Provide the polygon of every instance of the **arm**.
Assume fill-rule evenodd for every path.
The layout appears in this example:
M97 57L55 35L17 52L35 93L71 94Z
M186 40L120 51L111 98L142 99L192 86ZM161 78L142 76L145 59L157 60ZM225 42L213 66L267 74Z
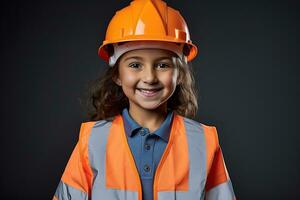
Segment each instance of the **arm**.
M53 200L65 200L65 199L87 200L90 198L92 182L93 175L89 164L88 157L87 147L89 134L92 127L92 123L82 123L80 130L79 139L72 153L62 176L54 195Z
M219 144L218 138L217 131L215 127L213 127L214 131L213 131L215 136L216 146L212 163L209 171L205 188L206 194L206 200L236 200L236 199L232 185L225 163L220 145Z

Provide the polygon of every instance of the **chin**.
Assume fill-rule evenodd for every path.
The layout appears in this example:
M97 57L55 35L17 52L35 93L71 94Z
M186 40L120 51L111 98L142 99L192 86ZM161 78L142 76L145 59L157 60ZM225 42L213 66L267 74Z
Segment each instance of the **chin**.
M154 110L158 108L160 106L158 105L140 105L141 108L147 110Z
M161 107L162 105L163 107L163 103L155 104L154 102L153 104L149 103L142 103L144 104L139 104L140 107L146 110L155 110Z

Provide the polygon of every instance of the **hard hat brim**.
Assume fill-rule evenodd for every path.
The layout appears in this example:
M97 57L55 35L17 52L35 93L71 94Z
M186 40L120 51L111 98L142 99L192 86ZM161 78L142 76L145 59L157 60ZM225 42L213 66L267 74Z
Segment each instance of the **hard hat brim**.
M169 38L163 39L159 38L159 39L152 38L150 39L140 38L140 39L135 36L133 37L120 40L110 41L105 40L98 50L98 56L100 57L108 63L109 59L109 55L106 49L106 47L107 45L121 42L140 41L155 41L168 42L183 43L188 45L190 50L188 55L187 57L187 61L189 61L193 60L196 56L198 52L197 46L191 42L190 41L188 42L180 40L174 40L173 38L167 39Z

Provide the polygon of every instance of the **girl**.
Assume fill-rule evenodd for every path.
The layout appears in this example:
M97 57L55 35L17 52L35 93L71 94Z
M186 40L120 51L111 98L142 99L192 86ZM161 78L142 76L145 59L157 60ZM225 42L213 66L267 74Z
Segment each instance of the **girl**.
M117 12L109 24L106 34L106 39L99 49L99 56L107 62L109 66L104 76L92 88L90 102L94 109L90 111L91 121L82 123L78 141L69 160L56 191L53 199L100 200L169 200L173 199L184 200L196 200L200 199L217 200L233 200L235 197L219 143L216 127L208 126L190 119L195 116L197 109L197 101L195 93L193 77L188 64L197 54L197 48L191 41L186 23L180 13L167 5L162 0L135 0L128 6Z

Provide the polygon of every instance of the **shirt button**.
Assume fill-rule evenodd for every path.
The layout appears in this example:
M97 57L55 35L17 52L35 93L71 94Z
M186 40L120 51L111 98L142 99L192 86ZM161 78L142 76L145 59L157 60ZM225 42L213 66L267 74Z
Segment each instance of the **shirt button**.
M149 165L145 164L144 166L144 170L145 172L149 172L150 170L150 169Z
M150 150L151 146L149 144L145 144L144 147L146 150Z
M140 133L143 137L146 133L146 131L142 129L141 128Z

